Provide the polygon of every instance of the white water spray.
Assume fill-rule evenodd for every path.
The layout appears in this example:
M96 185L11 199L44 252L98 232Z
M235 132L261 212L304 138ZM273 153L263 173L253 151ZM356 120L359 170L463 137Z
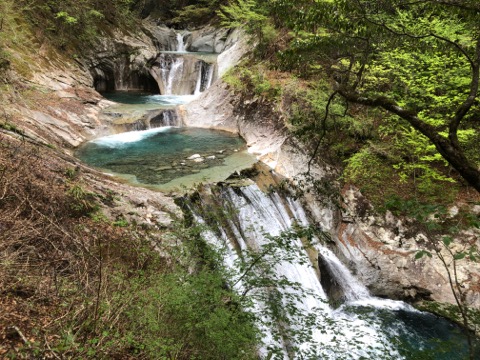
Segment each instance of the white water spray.
M170 63L167 58L168 57L163 57L162 60L161 72L162 78L165 88L165 95L172 95L173 93L174 84L175 84L181 79L183 71L183 67L184 59L181 57L176 57L170 58Z
M300 239L290 239L291 243L283 247L276 248L275 254L263 254L269 263L274 277L294 286L285 286L280 289L282 306L285 310L288 321L286 327L288 333L302 335L297 337L280 339L274 336L278 331L275 327L267 328L262 320L260 326L265 335L264 344L260 352L263 357L268 357L268 346L275 346L282 350L284 359L311 354L323 359L334 359L343 358L346 353L349 359L358 359L383 354L397 359L401 358L374 320L370 322L342 309L333 310L328 304L328 299ZM256 251L260 253L277 236L290 229L295 224L309 225L306 216L299 202L288 198L284 199L275 193L267 195L254 185L234 189L227 188L222 192L226 203L233 205L236 210L234 218L229 221L229 233L234 235L229 237L223 228L221 238L212 232L208 232L207 241L218 246L227 246L229 255L225 258L225 264L233 270L237 269L239 259L246 255L238 255L248 251ZM260 289L253 298L255 303L253 311L262 311L259 315L271 325L271 319L265 318L269 304L260 300L261 295L269 295L272 290ZM354 299L373 299L362 284L352 285L350 297ZM332 252L324 251L325 256L334 263L338 261ZM337 278L337 282L353 280L351 276L343 274L343 278ZM238 283L235 288L236 292L242 289L245 285ZM311 324L306 327L305 320L310 318ZM291 261L292 253L296 254L296 259ZM357 343L363 343L362 347L358 347ZM342 268L336 274L346 270Z
M168 131L171 127L161 127L152 129L140 131L133 131L102 137L94 140L91 142L101 145L113 148L121 147L122 144L126 144L140 141L145 139L158 133Z
M177 52L185 52L184 35L180 33L178 33L176 34L177 44Z

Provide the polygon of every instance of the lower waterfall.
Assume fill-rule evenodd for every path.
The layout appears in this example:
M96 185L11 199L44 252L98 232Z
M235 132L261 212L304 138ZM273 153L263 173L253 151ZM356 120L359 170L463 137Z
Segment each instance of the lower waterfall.
M256 316L258 326L263 334L263 343L259 350L261 358L296 359L410 359L409 352L412 346L418 351L429 351L431 338L443 334L430 334L430 329L421 334L413 327L421 327L417 322L440 328L452 325L432 314L420 312L404 302L372 297L367 288L359 282L331 251L309 230L307 217L300 202L276 192L265 193L255 184L234 187L224 186L210 190L213 194L200 196L200 201L186 203L197 223L209 226L203 231L203 239L223 255L225 265L231 270L233 275L229 285L238 293L251 299L252 305L250 309ZM319 276L332 276L343 292L343 304L337 308L330 305L330 300L320 284ZM330 274L318 274L313 254L322 258ZM209 210L223 208L223 215L212 215ZM439 356L434 359L453 359L448 353L445 357ZM311 247L305 246L307 237L311 237Z

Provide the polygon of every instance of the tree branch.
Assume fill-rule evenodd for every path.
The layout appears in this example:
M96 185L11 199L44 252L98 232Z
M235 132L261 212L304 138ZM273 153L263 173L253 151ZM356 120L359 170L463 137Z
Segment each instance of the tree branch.
M435 127L423 121L412 111L402 108L394 101L385 97L380 97L372 98L364 97L355 92L343 88L338 83L336 92L346 99L347 101L371 107L380 107L392 113L397 115L410 123L410 125L427 137L435 146L437 150L458 172L465 180L480 193L480 170L476 165L471 163L465 155L462 149L449 138L442 136Z
M308 162L307 174L309 174L311 170L311 167L312 163L316 156L320 147L322 141L326 133L326 121L328 117L329 113L330 106L332 102L335 97L339 92L336 89L330 96L327 103L324 116L321 121L322 127L322 132L316 146L314 151L309 161Z
M450 121L449 128L449 138L453 145L460 148L458 141L458 136L457 134L460 123L464 118L473 105L477 97L479 87L480 67L480 35L477 40L476 47L476 57L475 61L471 63L472 69L471 77L470 90L469 94L467 98L464 102L457 110L454 118Z

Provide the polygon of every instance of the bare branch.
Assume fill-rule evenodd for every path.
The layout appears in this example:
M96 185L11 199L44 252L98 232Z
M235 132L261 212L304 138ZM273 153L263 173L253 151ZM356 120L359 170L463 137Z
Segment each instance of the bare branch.
M317 155L319 149L322 141L326 133L326 121L328 117L330 108L330 106L335 97L338 93L338 91L334 91L330 96L327 103L324 116L322 119L321 123L322 127L322 132L316 146L314 151L309 161L308 160L308 165L307 174L309 174L311 170L311 166L313 162L313 161Z

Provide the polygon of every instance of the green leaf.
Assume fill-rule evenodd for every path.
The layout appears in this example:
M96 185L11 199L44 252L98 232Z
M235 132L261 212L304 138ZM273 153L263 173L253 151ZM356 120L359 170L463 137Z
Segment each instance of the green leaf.
M427 256L431 258L432 256L433 255L429 252L425 250L422 250L418 251L415 255L415 260L421 259L422 257L426 255Z
M449 236L444 236L442 239L443 242L446 247L451 246L449 245L453 242L453 238Z

